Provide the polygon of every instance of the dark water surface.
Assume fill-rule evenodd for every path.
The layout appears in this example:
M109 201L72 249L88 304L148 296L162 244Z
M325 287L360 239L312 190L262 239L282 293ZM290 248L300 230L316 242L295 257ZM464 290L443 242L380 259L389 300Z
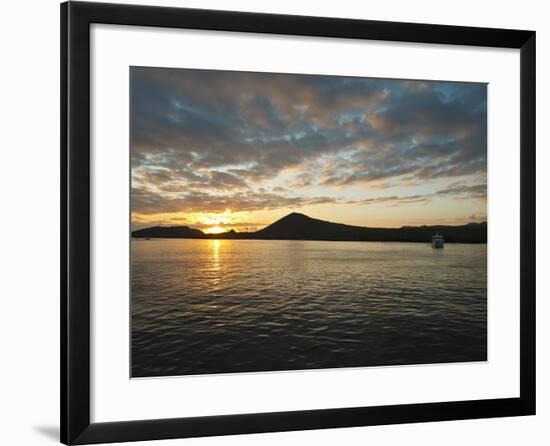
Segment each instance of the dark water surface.
M471 361L485 361L487 353L486 245L447 244L443 250L432 249L429 244L409 243L239 240L159 239L132 241L132 376L136 377L253 371L265 371Z

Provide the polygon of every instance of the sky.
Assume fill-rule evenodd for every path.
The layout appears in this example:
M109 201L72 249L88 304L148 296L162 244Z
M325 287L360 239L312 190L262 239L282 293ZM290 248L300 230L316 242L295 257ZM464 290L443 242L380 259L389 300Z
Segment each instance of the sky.
M487 184L487 89L485 84L311 75L137 67L131 67L131 130L132 228L162 225L185 225L211 233L258 230L291 212L300 212L315 218L354 225L376 227L399 227L407 225L458 224L486 220Z

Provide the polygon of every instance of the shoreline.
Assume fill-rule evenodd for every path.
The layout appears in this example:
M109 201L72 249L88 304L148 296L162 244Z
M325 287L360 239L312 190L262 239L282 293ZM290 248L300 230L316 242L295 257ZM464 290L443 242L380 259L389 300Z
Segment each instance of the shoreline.
M256 241L260 240L265 241L309 241L316 242L320 241L327 242L340 242L377 243L400 243L431 244L431 240L350 240L328 239L301 239L279 238L255 238L251 237L243 238L217 237L138 237L130 236L131 241L141 241L164 240L184 240L188 239L195 240L220 240L243 241L251 240ZM462 241L458 242L450 241L445 241L445 244L460 245L458 244L471 245L487 245L487 242L470 241Z

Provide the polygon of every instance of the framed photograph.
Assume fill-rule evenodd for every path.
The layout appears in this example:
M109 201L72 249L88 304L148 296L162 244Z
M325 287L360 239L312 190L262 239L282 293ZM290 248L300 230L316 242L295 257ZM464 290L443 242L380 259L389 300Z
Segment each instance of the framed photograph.
M61 442L80 444L526 415L535 414L535 32L527 31L93 3L68 2L61 5L61 192Z

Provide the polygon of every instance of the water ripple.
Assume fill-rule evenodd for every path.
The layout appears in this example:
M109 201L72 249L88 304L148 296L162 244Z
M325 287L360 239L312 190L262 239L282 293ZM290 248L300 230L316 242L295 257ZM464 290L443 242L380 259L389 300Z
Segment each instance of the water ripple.
M234 240L151 240L132 242L132 375L136 377L233 372L473 361L486 360L486 245L447 245L444 250L434 250L425 244L393 243Z

